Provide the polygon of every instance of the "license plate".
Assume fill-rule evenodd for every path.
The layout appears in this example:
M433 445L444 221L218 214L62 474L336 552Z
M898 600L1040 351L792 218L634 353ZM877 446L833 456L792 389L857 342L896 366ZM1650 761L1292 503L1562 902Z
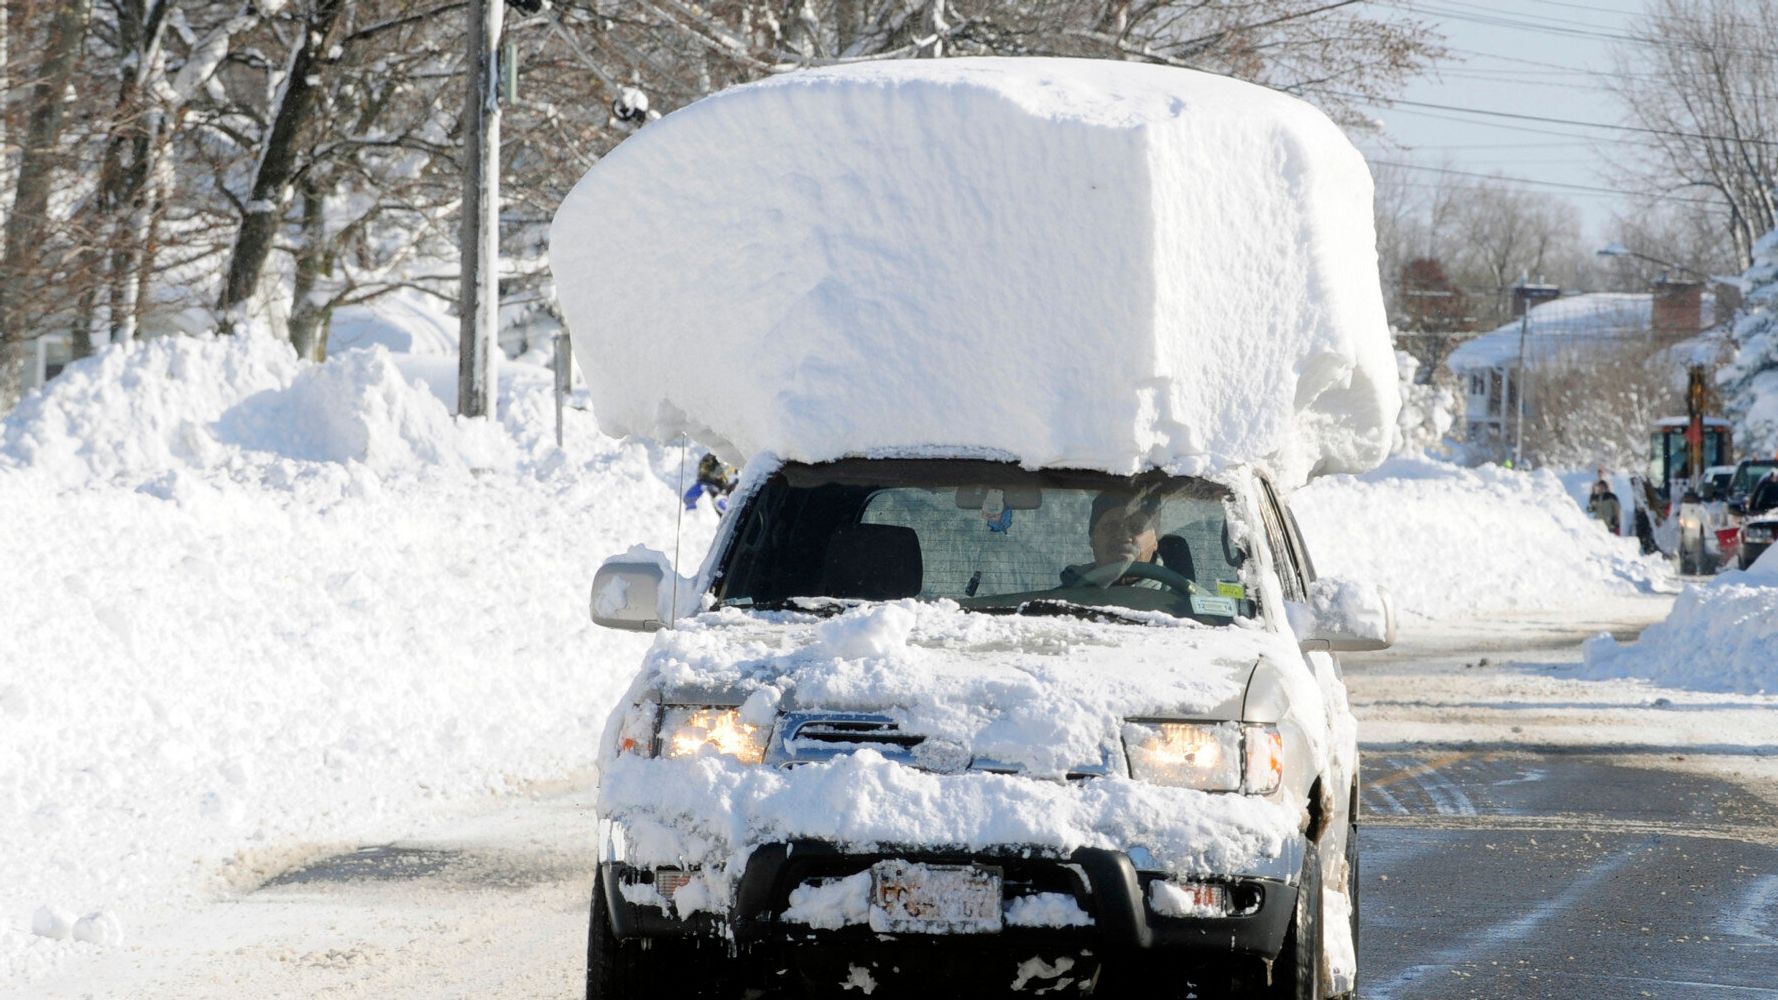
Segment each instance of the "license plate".
M998 872L972 866L927 865L895 860L873 865L869 927L880 933L961 934L999 932L1002 927L1002 880Z

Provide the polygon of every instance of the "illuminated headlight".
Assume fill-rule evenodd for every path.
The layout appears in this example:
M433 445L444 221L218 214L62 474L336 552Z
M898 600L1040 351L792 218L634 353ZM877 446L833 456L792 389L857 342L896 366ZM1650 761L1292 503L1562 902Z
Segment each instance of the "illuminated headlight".
M670 759L696 756L708 747L711 751L734 758L742 763L757 764L762 762L768 734L759 727L747 723L742 720L738 709L671 706L662 713L659 744L662 756Z
M1279 787L1283 770L1283 743L1275 727L1227 722L1130 722L1125 726L1124 737L1132 778L1163 785L1213 791L1269 794Z
M1742 535L1745 541L1767 543L1773 541L1775 530L1773 525L1767 524L1747 525L1742 528Z

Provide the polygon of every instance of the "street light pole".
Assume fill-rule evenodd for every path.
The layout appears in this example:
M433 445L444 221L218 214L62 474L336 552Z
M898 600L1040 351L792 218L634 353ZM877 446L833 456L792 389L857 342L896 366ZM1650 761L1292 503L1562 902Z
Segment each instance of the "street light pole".
M498 330L498 253L500 110L498 98L498 48L501 35L504 0L469 0L469 41L464 129L465 155L464 190L460 236L461 253L458 412L465 417L485 417L490 411Z
M1652 263L1658 266L1692 274L1706 282L1710 281L1710 276L1704 272L1692 267L1630 250L1621 243L1614 242L1596 251L1596 256L1605 257L1628 257Z

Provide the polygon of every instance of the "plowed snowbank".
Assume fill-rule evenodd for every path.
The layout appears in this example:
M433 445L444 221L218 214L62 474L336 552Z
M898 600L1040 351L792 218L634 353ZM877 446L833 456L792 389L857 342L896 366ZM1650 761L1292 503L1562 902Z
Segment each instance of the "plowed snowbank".
M1649 591L1671 585L1664 561L1642 557L1634 540L1610 535L1569 498L1560 479L1545 471L1522 473L1491 466L1469 469L1426 459L1394 458L1370 474L1320 478L1294 494L1292 503L1319 573L1370 581L1389 588L1400 610L1432 618L1477 615L1500 610L1554 607L1603 596Z
M1778 550L1769 550L1746 571L1725 571L1707 584L1686 587L1666 619L1646 629L1636 641L1622 644L1606 634L1588 641L1581 675L1596 679L1627 677L1646 679L1660 686L1748 694L1778 694Z
M499 421L458 421L426 387L402 374L416 360L374 349L316 366L298 362L285 344L249 338L154 340L73 365L0 425L0 752L0 990L105 943L130 943L184 902L222 886L249 887L308 852L360 838L399 838L420 821L537 779L555 779L591 766L603 722L648 640L590 625L584 591L599 561L638 542L672 550L678 452L600 437L588 413L570 410L566 450L555 449L547 373L504 365ZM707 547L715 516L707 509L685 517L688 563Z

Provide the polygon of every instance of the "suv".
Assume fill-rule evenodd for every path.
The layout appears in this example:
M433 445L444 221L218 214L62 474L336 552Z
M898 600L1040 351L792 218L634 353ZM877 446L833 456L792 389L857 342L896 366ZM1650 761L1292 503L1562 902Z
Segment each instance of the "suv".
M1316 577L1294 519L1262 473L1244 468L1213 477L1024 468L1005 462L926 456L752 465L696 581L678 578L663 556L638 549L602 565L592 586L593 619L604 626L662 630L605 731L599 793L601 858L592 900L587 972L588 997L739 996L748 989L891 993L976 990L1103 996L1163 975L1178 991L1232 988L1254 996L1308 998L1354 992L1358 925L1358 752L1336 650L1383 648L1394 638L1394 610L1381 589Z

